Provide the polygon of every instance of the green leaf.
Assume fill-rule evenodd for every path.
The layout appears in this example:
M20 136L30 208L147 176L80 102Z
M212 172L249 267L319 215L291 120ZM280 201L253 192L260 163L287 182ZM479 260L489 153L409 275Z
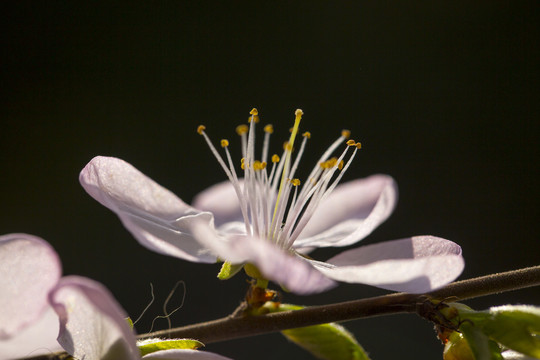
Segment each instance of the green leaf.
M231 278L235 275L241 270L244 265L245 264L232 264L228 262L224 262L222 266L220 271L217 276L220 280L227 280Z
M351 333L347 331L344 327L335 323L324 324L293 329L285 330L281 332L285 337L311 353L317 358L327 360L369 360L368 356L364 350ZM277 312L291 310L298 310L304 308L301 306L268 302L265 306L271 312Z
M157 338L153 339L142 340L137 343L137 345L139 348L142 356L161 350L180 349L196 349L200 347L204 346L204 344L196 340L190 339L160 339Z

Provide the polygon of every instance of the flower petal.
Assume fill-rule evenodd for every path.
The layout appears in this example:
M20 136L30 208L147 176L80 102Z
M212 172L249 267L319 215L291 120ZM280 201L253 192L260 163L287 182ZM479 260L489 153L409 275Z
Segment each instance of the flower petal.
M215 262L215 258L209 255L206 251L193 237L189 231L191 221L195 219L203 219L208 223L212 223L212 214L205 212L200 212L184 203L181 199L146 176L125 161L115 158L102 156L93 158L81 172L80 181L85 190L99 202L113 211L119 216L123 224L142 245L156 252L196 262Z
M6 360L30 357L62 351L62 348L56 339L58 334L59 326L59 322L57 314L49 307L41 317L18 333L13 337L6 340L0 340L0 360Z
M294 244L294 248L313 247L344 246L351 245L367 236L380 224L390 216L397 202L397 186L394 180L386 175L374 175L367 178L351 181L337 186L329 196L319 204L312 217Z
M200 222L194 224L193 231L195 237L218 255L220 259L235 263L242 263L246 262L254 264L267 279L275 281L289 290L298 294L308 294L321 292L335 286L335 282L323 275L302 257L286 252L275 245L265 240L254 237L240 236L234 236L227 239L218 235L215 230L204 223Z
M195 196L193 200L192 205L199 210L211 212L214 216L215 223L217 227L228 222L239 221L243 221L243 219L237 194L231 182L228 180L214 185L206 189ZM239 184L241 189L243 188L243 180L239 180Z
M97 282L86 278L75 276L63 277L50 295L50 302L60 318L60 332L58 341L68 353L78 359L93 360L125 360L140 359L140 353L136 345L136 339L126 320L127 315L104 286Z
M418 236L409 238L365 246L346 251L330 259L326 263L314 262L314 266L331 279L352 283L363 283L391 290L418 293L428 292L445 285L459 276L464 268L464 262L459 245L441 238L430 236Z
M47 242L40 238L25 234L10 234L0 237L0 339L6 339L16 335L24 328L32 324L42 316L48 307L47 293L56 285L61 275L61 266L58 256L54 250Z
M229 360L231 359L214 353L196 350L182 349L175 349L173 350L165 350L159 351L146 355L141 359L150 359L173 360L178 360L176 359L185 360Z

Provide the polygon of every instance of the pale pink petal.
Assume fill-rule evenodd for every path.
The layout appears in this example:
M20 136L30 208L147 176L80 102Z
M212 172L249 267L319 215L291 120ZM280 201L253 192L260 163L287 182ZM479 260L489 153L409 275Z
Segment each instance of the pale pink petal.
M431 236L419 236L365 246L343 252L327 261L327 263L313 262L317 269L329 277L335 280L352 283L362 283L400 292L421 293L428 292L443 286L457 278L461 273L464 267L464 261L461 255L461 248L456 244L448 240Z
M142 359L150 359L173 360L231 360L231 359L214 353L196 350L180 349L176 349L172 350L164 350L155 352L144 356Z
M99 156L94 158L81 172L80 181L85 190L99 202L113 211L118 215L124 225L142 245L156 252L196 262L211 262L215 261L193 237L190 232L190 224L193 219L199 219L211 224L212 214L198 211L184 203L181 199L146 176L125 161L116 158Z
M228 180L214 185L197 194L193 200L192 205L199 210L211 212L214 216L215 223L218 227L224 223L236 221L243 221L242 215L237 194L231 182ZM239 180L241 190L243 187L243 180Z
M61 275L61 264L55 251L47 242L40 238L25 234L8 234L0 237L0 339L6 339L18 334L21 330L37 321L44 313L48 306L47 294L54 287Z
M380 224L390 216L397 202L397 185L391 177L384 175L374 175L367 178L351 181L337 186L329 196L318 205L317 209L293 246L296 248L311 247L348 246L362 239L368 235Z
M293 292L300 294L307 294L321 292L335 286L335 282L323 275L302 257L286 252L270 242L255 237L239 236L232 237L227 239L218 235L214 229L202 222L196 224L193 228L193 233L198 240L212 250L220 259L235 263L253 263L267 279L278 283Z
M75 276L63 277L50 295L50 302L60 318L60 334L57 340L68 353L78 359L91 360L133 360L140 359L140 353L136 345L136 339L126 320L127 315L106 288L99 283L89 279Z
M41 317L18 333L13 337L6 340L0 340L0 360L6 360L30 357L62 351L62 348L56 339L58 335L59 327L59 320L57 314L49 307Z

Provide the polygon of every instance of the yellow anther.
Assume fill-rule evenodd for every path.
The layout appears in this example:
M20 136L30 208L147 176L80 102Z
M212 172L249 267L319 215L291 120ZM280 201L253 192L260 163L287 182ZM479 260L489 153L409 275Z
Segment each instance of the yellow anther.
M262 169L265 169L267 165L267 162L263 162L261 163Z
M272 134L274 130L272 125L270 124L266 125L264 128L264 132L271 134Z
M226 139L222 139L221 142L221 146L224 148L228 146L229 145L229 141Z
M353 140L351 139L349 140L345 143L349 146L355 146L356 144L357 143Z
M301 183L299 179L298 178L294 178L296 179L293 179L290 181L293 186L299 186Z
M262 170L263 168L261 161L257 160L253 163L253 169L257 171L258 170Z
M342 170L344 165L344 161L342 160L341 160L338 165L338 169L341 170Z
M337 165L337 159L338 158L334 157L332 158L320 163L320 166L324 169L329 169Z
M243 124L236 127L236 131L238 135L242 135L247 133L249 129L247 125Z
M337 163L337 159L338 158L334 157L328 160L329 163L329 167L334 167Z
M307 138L310 139L311 137L311 133L307 131L303 133L302 136Z
M292 151L293 148L291 144L289 144L291 143L287 141L285 142L284 142L283 146L284 150L288 151Z
M248 122L255 121L253 122L257 123L259 122L258 111L256 108L253 108L250 112L251 115L253 115L249 117Z
M241 169L244 170L245 170L245 158L241 158Z
M271 161L274 163L278 163L280 160L279 156L277 154L273 154L275 155L272 155Z
M355 145L357 149L361 149L362 147L361 143L359 142L358 141Z
M198 134L201 134L202 136L202 134L206 128L204 125L199 125L197 129Z
M351 134L351 131L346 129L344 129L343 131L342 129L341 136L344 137L345 139L349 139L349 138Z
M303 115L303 111L301 109L297 109L295 112L295 115L297 119L301 119L302 115Z

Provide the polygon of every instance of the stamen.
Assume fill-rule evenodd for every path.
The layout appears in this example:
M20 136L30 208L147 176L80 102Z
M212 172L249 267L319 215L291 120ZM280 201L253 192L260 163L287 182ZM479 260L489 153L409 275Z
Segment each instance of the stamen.
M206 128L204 125L199 125L197 129L197 133L201 135L202 135L202 134Z
M270 123L264 127L264 129L265 135L263 144L263 148L261 160L264 162L268 161L267 160L268 151L269 147L269 142L270 136L273 132L273 127Z
M242 124L236 127L236 131L239 136L241 136L241 145L242 155L245 159L246 155L247 147L247 139L246 135L248 132L249 128L246 124Z
M286 151L285 163L282 174L280 187L278 193L272 221L273 224L275 221L276 215L282 192L283 192L283 188L287 175L291 154L292 148L299 126L303 112L301 109L297 109L295 113L295 123L289 140L286 147Z
M351 134L350 130L344 129L343 131L342 129L341 136L346 139L348 139L349 138Z
M226 139L222 139L221 141L221 145L224 149L225 148L229 146L229 141Z
M278 155L276 154L275 153L272 157L271 161L274 163L276 163L280 161L280 159Z

